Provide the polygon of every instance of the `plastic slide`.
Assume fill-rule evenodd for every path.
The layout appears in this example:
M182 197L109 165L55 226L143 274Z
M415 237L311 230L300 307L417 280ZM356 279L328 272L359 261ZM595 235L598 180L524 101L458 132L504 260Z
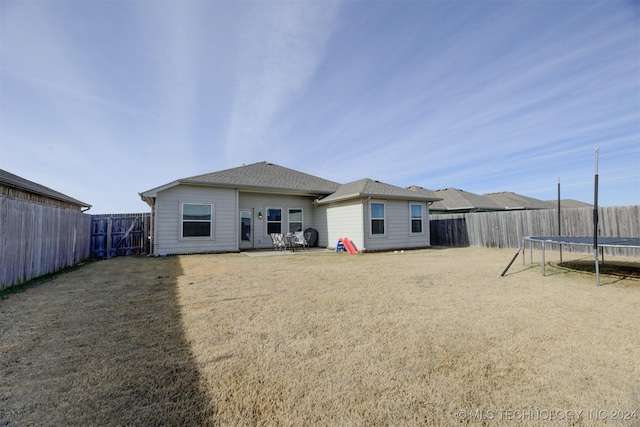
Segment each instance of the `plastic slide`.
M342 242L348 254L357 254L358 252L355 248L355 247L350 240L346 237L342 238L340 238L339 241Z

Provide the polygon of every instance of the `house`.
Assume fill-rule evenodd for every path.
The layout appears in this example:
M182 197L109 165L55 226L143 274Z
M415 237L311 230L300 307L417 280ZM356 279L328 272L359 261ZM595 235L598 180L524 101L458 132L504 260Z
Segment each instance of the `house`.
M429 205L438 199L432 191L415 186L403 188L368 179L342 184L267 162L261 162L202 175L181 179L141 193L141 198L152 208L152 254L169 254L231 252L250 249L270 248L272 244L270 234L295 232L313 228L318 232L317 246L335 248L339 237L348 237L359 250L387 250L401 248L417 248L430 246L429 231Z
M78 211L85 211L91 208L91 205L68 196L37 183L30 181L1 169L0 170L0 196L8 199L21 200L36 204L50 206Z

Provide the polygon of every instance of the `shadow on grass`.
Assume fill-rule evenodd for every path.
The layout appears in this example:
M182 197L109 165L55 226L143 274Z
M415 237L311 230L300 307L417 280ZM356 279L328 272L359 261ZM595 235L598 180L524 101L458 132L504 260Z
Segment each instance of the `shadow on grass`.
M183 332L176 290L176 280L182 273L179 258L155 259L128 257L92 263L6 298L0 305L3 327L0 348L0 376L4 378L3 390L0 394L0 420L10 425L125 425L206 426L211 424L211 401Z
M626 277L640 279L640 263L612 261L599 262L599 273L609 275L621 277ZM560 267L595 274L595 263L592 258L591 260L576 260L556 264Z

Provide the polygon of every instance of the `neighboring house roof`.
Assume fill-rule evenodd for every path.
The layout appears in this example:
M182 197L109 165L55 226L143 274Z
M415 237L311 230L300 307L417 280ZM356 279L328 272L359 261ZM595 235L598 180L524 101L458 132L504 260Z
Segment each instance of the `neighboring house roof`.
M86 203L78 200L39 184L25 179L1 169L0 170L0 184L27 192L64 202L76 206L90 208L92 205Z
M547 202L537 199L510 192L499 192L497 193L490 193L482 195L491 200L506 210L525 210L546 209L550 208Z
M593 207L593 205L588 203L583 202L571 199L561 199L561 209L568 208L578 208ZM558 204L557 200L544 201L548 209L557 209Z
M429 209L433 212L459 212L482 211L492 211L503 210L503 208L498 204L486 197L454 188L435 190L435 196L443 200L434 202Z
M435 195L443 200L432 204L430 211L434 213L441 213L485 211L518 210L550 209L557 208L557 201L545 201L537 199L511 192L501 192L479 195L458 189L448 188L449 189L436 190ZM561 200L561 208L591 207L591 205L581 202L573 200Z
M241 188L266 191L278 191L284 193L295 194L322 195L331 194L339 188L340 184L332 181L267 162L260 162L206 174L184 178L162 186L147 191L139 194L143 197L155 197L159 191L181 184L203 185L208 186Z
M366 178L357 181L342 185L336 192L320 200L318 204L323 204L356 198L369 197L424 201L434 201L439 199L431 191L417 187L413 189L409 188L403 188Z

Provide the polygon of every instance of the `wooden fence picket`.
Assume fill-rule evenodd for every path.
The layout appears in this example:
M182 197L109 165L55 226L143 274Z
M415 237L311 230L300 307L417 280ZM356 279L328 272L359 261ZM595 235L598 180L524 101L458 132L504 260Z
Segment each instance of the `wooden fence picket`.
M88 258L90 253L90 236L91 216L78 211L33 203L29 201L0 197L0 290L5 289L43 275L52 273L78 263Z

